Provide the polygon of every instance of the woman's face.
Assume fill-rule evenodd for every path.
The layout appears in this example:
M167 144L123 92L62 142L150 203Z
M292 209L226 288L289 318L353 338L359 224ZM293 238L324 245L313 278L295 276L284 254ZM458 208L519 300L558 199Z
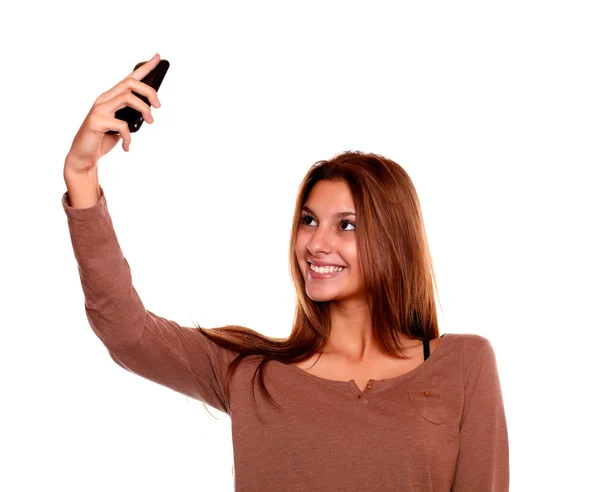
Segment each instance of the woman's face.
M357 255L356 222L354 203L348 185L341 181L322 181L316 183L309 194L301 212L295 247L296 257L304 278L307 294L313 301L325 301L364 297L362 273L359 267ZM333 265L343 267L339 272L331 272L328 267L323 274L310 269L313 261L318 264Z

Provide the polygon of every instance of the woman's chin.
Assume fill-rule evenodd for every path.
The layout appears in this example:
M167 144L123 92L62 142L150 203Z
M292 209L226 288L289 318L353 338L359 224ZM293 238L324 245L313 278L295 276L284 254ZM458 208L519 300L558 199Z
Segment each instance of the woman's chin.
M336 299L335 293L329 293L322 289L321 290L317 289L306 289L306 293L310 299L316 302L324 302Z

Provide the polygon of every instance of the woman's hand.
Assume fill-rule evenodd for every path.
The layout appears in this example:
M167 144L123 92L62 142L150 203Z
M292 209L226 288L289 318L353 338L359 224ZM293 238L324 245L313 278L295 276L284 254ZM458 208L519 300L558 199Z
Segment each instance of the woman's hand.
M135 92L146 97L154 107L161 107L156 92L152 87L140 81L156 67L161 58L157 53L153 58L127 76L112 88L97 98L77 133L65 161L64 175L93 174L96 170L99 159L113 149L122 137L124 151L129 151L131 140L131 135L126 122L115 118L115 111L128 106L139 111L146 122L153 123L153 119L150 106L132 93ZM119 134L106 134L108 130L118 131Z

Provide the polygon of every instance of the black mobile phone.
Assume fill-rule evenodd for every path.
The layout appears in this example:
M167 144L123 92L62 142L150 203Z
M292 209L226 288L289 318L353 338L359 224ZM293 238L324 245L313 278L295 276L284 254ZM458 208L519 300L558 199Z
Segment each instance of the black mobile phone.
M130 133L138 132L144 120L142 115L139 111L128 106L127 106L116 111L115 116L116 118L127 122ZM167 60L161 59L155 68L142 79L141 81L158 91L159 88L165 76L170 64ZM150 105L149 100L144 96L139 94L134 91L133 94L143 100L146 104ZM137 64L134 68L134 71L147 62L145 61ZM118 131L110 130L105 133L112 134L118 134Z

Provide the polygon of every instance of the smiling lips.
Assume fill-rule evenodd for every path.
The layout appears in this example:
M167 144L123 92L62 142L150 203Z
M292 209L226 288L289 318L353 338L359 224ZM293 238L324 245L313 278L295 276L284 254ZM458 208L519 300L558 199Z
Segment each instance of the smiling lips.
M331 266L334 268L325 268L324 271L321 267L317 267L313 264L309 264L309 270L308 268L309 277L315 279L326 279L335 277L345 269L345 267ZM316 268L321 271L314 270L313 268Z

